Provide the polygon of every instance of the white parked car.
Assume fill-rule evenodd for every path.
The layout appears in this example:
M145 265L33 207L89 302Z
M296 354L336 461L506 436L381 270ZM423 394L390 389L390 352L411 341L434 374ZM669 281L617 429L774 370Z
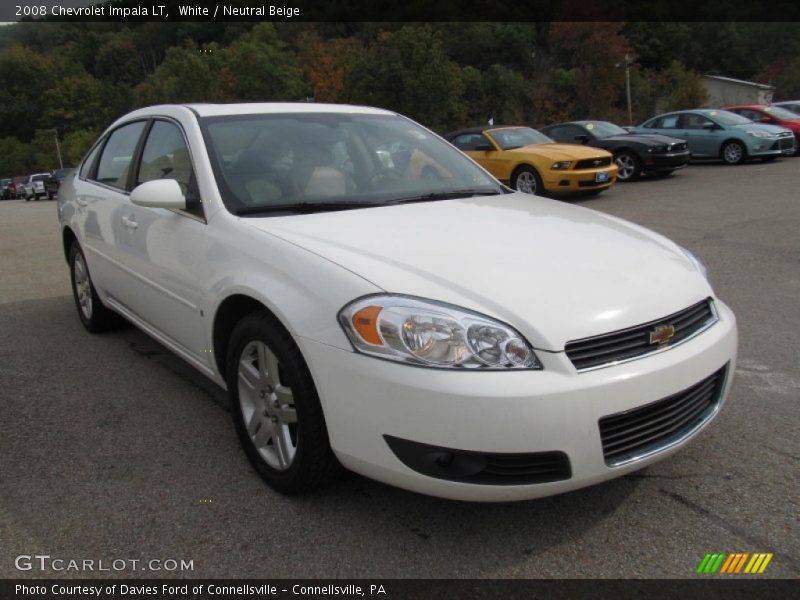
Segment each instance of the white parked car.
M110 328L122 315L229 391L237 433L255 470L275 489L292 494L318 487L344 467L392 485L446 498L486 501L518 500L555 494L618 477L671 455L717 416L730 385L737 348L736 318L713 293L702 265L689 251L642 227L588 209L511 191L440 137L400 115L373 108L314 104L198 104L147 107L122 117L107 130L58 193L59 215L79 318L92 333Z
M50 177L50 173L41 173L28 176L24 183L24 188L20 190L20 192L27 202L32 199L37 200L41 197L47 196L47 192L45 184Z

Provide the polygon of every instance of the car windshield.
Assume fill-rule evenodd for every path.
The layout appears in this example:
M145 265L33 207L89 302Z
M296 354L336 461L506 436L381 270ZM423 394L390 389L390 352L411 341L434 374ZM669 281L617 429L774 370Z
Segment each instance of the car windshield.
M794 113L789 110L775 106L770 107L766 107L764 110L766 113L778 119L785 120L800 120L800 115Z
M605 138L620 135L627 135L629 132L613 123L600 121L602 122L584 122L580 123L584 127L593 133L598 138Z
M699 111L700 113L705 115L722 125L742 125L752 123L752 120L744 117L735 113L723 110L710 110L708 111Z
M504 193L502 186L452 146L406 118L394 115L319 113L288 113L220 116L201 118L201 126L213 168L226 208L235 214L254 213L313 206L325 210L325 205L342 207L364 205L377 206L405 201L434 200L439 198Z
M532 144L537 144L554 143L554 140L538 131L528 127L515 127L511 128L504 128L495 130L491 130L487 132L496 142L502 150L509 150Z

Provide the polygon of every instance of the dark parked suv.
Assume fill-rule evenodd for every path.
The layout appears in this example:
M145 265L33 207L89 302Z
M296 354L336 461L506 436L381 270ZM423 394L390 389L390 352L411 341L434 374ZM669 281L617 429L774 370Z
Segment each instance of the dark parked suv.
M45 185L47 193L48 199L52 199L57 195L59 187L62 181L76 169L72 168L61 168L55 170L47 180Z

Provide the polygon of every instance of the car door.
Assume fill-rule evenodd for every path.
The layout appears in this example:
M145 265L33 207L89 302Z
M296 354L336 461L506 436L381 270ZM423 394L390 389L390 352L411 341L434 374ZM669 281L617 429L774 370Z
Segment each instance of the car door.
M127 291L126 282L128 278L118 252L116 223L120 216L120 211L127 200L128 177L133 156L145 129L146 121L140 120L121 125L112 131L96 145L82 165L75 186L75 211L74 222L79 231L79 236L93 283L102 297L123 297Z
M719 156L720 146L725 136L724 130L708 117L699 113L684 113L682 120L682 124L693 156L698 157L715 157Z
M206 222L196 183L190 151L185 135L177 122L156 118L149 127L133 173L133 187L157 179L172 179L177 180L187 199L187 210L173 210L138 206L126 199L117 222L119 252L128 270L127 293L121 300L129 311L144 324L204 364L210 364L209 342L205 335L202 285L206 271L203 266L206 260Z

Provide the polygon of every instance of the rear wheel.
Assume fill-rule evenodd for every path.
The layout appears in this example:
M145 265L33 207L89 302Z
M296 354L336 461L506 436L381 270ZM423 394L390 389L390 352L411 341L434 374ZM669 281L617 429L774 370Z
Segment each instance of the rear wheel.
M335 477L341 469L330 447L326 426L320 402L308 368L297 346L290 335L272 315L264 311L247 316L238 323L232 334L227 361L227 381L236 431L247 457L258 474L275 490L288 494L298 494L318 488Z
M725 143L721 152L723 161L727 164L733 165L742 163L746 157L746 152L742 143L736 140Z
M513 174L511 182L511 187L518 191L526 193L543 195L544 191L543 185L540 177L535 168L526 165L519 167Z
M74 241L70 250L69 260L73 295L80 320L86 329L93 333L97 333L118 327L124 322L121 317L103 305L92 282L84 255L78 243Z
M621 151L615 155L614 160L618 167L618 172L617 177L619 181L629 181L638 177L641 171L641 167L638 157L629 151Z

